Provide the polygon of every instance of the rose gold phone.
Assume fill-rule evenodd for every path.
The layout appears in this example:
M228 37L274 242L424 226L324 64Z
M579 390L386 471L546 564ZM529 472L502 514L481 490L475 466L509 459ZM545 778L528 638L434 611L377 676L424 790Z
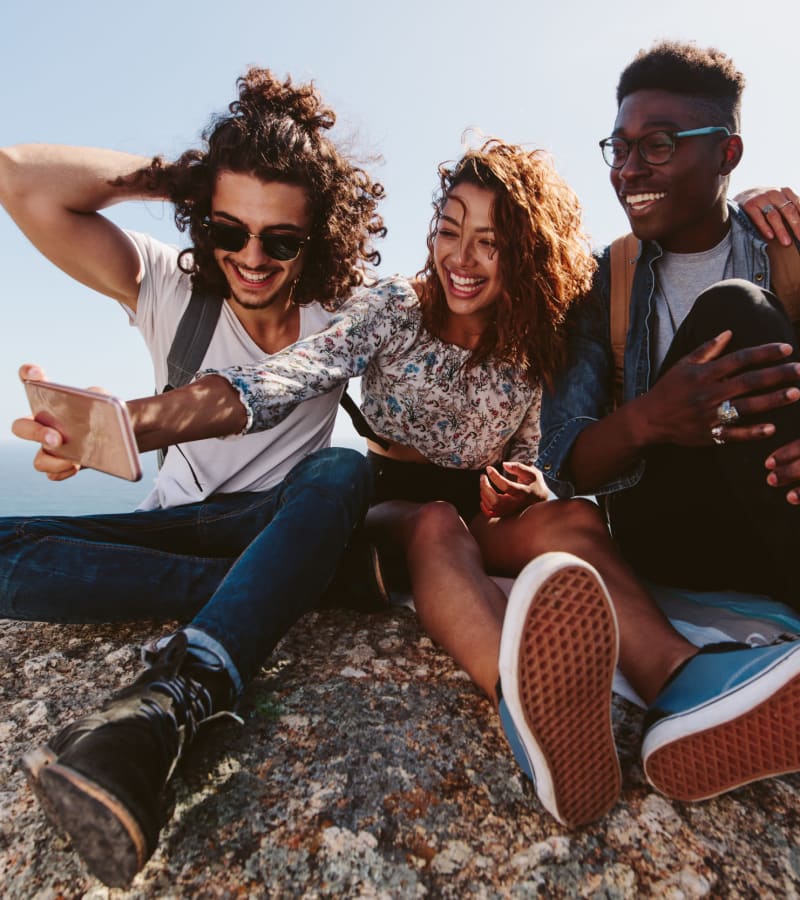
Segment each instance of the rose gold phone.
M116 397L49 382L26 380L24 386L36 421L58 430L64 436L64 443L58 448L48 451L52 454L94 469L132 481L138 481L142 475L135 437L125 403Z

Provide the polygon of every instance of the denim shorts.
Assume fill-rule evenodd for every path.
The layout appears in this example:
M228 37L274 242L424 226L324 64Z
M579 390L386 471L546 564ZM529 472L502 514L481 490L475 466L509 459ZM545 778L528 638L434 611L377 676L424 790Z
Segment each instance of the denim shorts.
M368 451L367 455L374 481L373 505L388 500L404 500L421 503L439 500L451 503L458 511L467 524L478 514L480 506L479 479L484 470L455 469L447 468L430 463L422 463L399 461Z

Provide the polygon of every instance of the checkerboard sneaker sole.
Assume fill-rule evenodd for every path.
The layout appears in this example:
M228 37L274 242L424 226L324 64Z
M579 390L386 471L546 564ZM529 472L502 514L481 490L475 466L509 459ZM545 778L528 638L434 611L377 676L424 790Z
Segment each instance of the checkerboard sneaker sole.
M670 798L686 801L704 800L761 779L800 770L800 643L750 681L746 681L727 694L680 714L668 716L650 727L646 733L642 752L644 769L648 780L656 789Z
M32 789L49 820L62 833L69 836L74 847L92 873L107 885L119 887L128 885L136 874L144 865L150 853L146 838L138 824L125 807L112 795L81 773L58 763L55 756L45 745L26 754L21 761L21 766Z
M571 828L600 819L615 805L622 785L611 720L611 689L618 656L618 629L614 610L602 580L592 566L567 553L547 553L528 564L515 581L509 598L501 641L499 666L503 698L527 757L541 804L561 823Z

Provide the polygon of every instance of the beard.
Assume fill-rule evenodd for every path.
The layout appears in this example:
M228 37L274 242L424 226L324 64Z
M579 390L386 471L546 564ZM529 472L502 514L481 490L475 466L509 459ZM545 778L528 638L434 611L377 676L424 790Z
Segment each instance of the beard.
M268 308L277 302L279 298L278 294L273 295L259 300L251 300L245 299L237 295L235 291L231 290L230 295L231 301L248 310L256 310Z

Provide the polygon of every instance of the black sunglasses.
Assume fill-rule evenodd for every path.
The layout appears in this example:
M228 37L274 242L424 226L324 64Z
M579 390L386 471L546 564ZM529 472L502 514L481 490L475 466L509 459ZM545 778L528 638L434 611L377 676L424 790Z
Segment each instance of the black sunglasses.
M211 243L218 249L230 252L236 252L243 249L252 237L259 240L265 254L278 261L289 261L295 259L299 254L304 244L308 242L309 238L302 238L288 234L278 234L267 231L256 234L249 232L246 228L236 225L218 222L210 219L205 219L202 226L207 230Z

